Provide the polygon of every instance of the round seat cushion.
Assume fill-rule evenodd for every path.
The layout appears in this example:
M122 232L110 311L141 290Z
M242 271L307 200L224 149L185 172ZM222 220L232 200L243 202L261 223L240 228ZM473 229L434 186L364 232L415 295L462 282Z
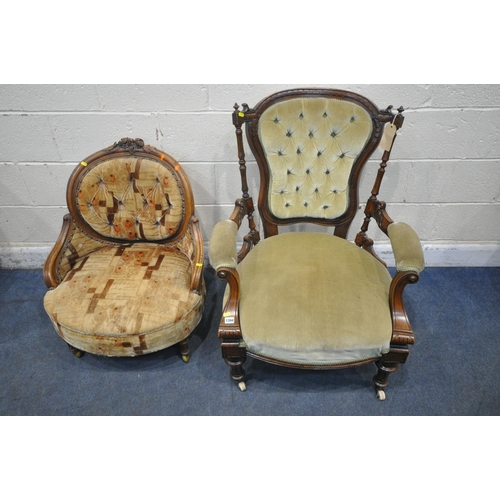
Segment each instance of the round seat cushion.
M111 356L134 356L156 351L168 347L185 339L200 321L203 310L204 286L200 295L190 290L192 264L186 255L174 247L154 244L139 243L128 246L112 246L101 249L76 262L61 284L46 293L44 300L45 309L60 336L73 346L90 353Z
M388 351L392 333L392 323L389 302L389 292L391 277L386 267L366 251L341 238L325 233L286 233L270 237L258 243L237 267L240 275L241 293L239 313L242 336L249 352L283 362L310 365L331 365L357 362L375 358Z

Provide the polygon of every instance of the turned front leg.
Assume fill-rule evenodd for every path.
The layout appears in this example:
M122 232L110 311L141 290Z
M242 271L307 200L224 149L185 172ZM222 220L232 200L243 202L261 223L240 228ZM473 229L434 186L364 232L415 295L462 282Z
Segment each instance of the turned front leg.
M380 359L375 362L378 369L377 373L373 378L373 383L377 393L377 397L381 400L385 400L385 389L388 384L388 378L390 374L396 372L398 369L400 364L405 363L409 353L409 347L404 345L399 346L392 344L389 353L383 355Z
M385 389L388 384L388 378L390 374L395 372L399 367L399 363L386 363L381 360L375 361L378 368L377 374L373 377L373 381L375 388L377 392L377 397L382 400L386 399L385 398Z
M246 359L246 348L241 346L239 342L225 342L223 341L221 345L223 359L230 368L230 375L232 380L234 380L242 391L246 390L245 377L245 372L243 368L243 364Z

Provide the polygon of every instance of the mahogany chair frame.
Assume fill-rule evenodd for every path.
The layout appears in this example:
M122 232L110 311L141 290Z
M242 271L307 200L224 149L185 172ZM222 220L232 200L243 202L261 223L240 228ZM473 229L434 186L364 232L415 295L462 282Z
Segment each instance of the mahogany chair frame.
M235 104L232 117L236 135L242 190L242 197L236 200L230 219L240 228L246 216L249 230L238 253L238 262L242 261L261 238L254 219L254 204L249 192L242 126L246 125L246 137L258 165L260 176L260 187L258 204L264 239L278 234L278 226L287 224L310 223L335 227L334 235L345 239L358 208L358 184L362 169L381 141L385 125L391 123L399 130L404 123L403 108L393 111L393 105L381 111L369 100L355 93L336 89L296 89L282 91L265 98L252 109L246 104ZM306 217L278 221L269 211L266 197L270 179L264 153L258 137L258 122L264 111L276 102L300 97L322 97L346 100L360 105L370 114L373 124L373 132L364 149L353 166L350 179L349 206L342 216L332 220L314 219ZM243 365L248 356L273 364L303 369L322 370L345 368L375 362L378 370L372 380L379 399L384 399L389 375L397 370L400 364L406 363L409 352L409 345L414 344L414 334L404 306L403 293L406 285L417 283L419 279L418 273L413 271L397 272L392 280L389 299L392 318L392 336L389 352L380 357L353 363L329 365L298 365L267 358L247 351L244 343L239 320L240 281L237 269L229 267L219 267L216 276L228 283L229 295L223 309L218 334L220 339L223 359L229 365L231 378L239 385L241 390L246 389ZM386 202L378 200L379 191L391 153L396 134L383 154L373 188L364 210L365 217L361 229L355 237L355 243L388 267L375 253L372 240L366 234L372 218L386 236L389 225L393 223L386 210ZM225 317L235 318L230 325L224 322Z

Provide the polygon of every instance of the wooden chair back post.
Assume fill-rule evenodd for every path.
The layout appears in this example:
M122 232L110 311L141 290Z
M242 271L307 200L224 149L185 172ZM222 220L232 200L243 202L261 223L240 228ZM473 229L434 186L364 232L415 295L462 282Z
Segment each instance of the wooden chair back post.
M371 193L371 195L366 204L365 211L365 217L360 231L356 236L355 243L371 253L379 260L385 264L375 253L373 249L373 240L367 237L366 235L371 219L375 219L380 229L386 234L388 226L393 222L385 210L387 203L378 200L381 185L396 136L396 132L402 127L404 120L403 112L405 108L399 107L397 116L395 114L390 126L394 127L393 135L384 151L381 162ZM389 106L385 112L391 112L392 106Z
M233 123L235 127L235 131L238 151L239 167L242 188L242 198L237 200L234 214L237 218L237 225L241 225L243 216L246 215L249 227L249 232L244 238L244 243L238 255L238 261L241 261L250 250L253 245L257 244L260 238L254 219L254 206L252 197L249 194L248 182L246 173L247 171L244 147L243 142L243 137L242 126L245 120L248 109L247 103L242 105L243 110L241 111L237 102L233 108ZM235 220L232 215L231 219Z

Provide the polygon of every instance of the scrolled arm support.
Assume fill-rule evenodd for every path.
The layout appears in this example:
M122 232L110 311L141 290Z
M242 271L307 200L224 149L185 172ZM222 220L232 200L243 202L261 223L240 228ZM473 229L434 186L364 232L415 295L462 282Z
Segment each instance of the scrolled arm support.
M392 317L393 332L391 344L414 344L414 334L404 307L403 292L407 284L413 284L419 282L419 276L414 272L408 271L406 272L397 272L391 283L390 290L389 300Z
M193 292L200 293L202 281L204 258L204 247L203 238L199 224L199 220L198 217L193 217L192 222L193 236L195 248L195 255L190 287Z
M241 339L242 337L239 320L240 281L238 271L234 268L222 267L217 270L217 278L227 281L229 290L228 291L227 299L224 305L222 316L219 328L219 337L225 339Z
M239 321L239 308L240 286L239 275L236 266L238 262L238 258L236 250L236 238L238 226L233 220L224 220L215 225L210 242L210 249L209 253L210 263L215 270L218 278L227 282L228 286L228 292L225 297L225 302L219 329L219 337L226 339L235 339L242 338Z
M43 278L45 283L48 288L56 288L60 282L60 280L57 275L57 268L60 255L63 250L65 244L69 237L73 220L70 214L66 214L63 218L63 222L59 237L45 261L43 268Z
M393 337L392 342L398 344L414 344L414 335L404 307L403 296L403 291L407 284L413 284L419 282L419 275L425 266L422 248L418 237L414 230L407 224L398 222L390 224L387 231L389 236L394 255L397 272L392 281L390 289L390 306L392 315L393 329Z

